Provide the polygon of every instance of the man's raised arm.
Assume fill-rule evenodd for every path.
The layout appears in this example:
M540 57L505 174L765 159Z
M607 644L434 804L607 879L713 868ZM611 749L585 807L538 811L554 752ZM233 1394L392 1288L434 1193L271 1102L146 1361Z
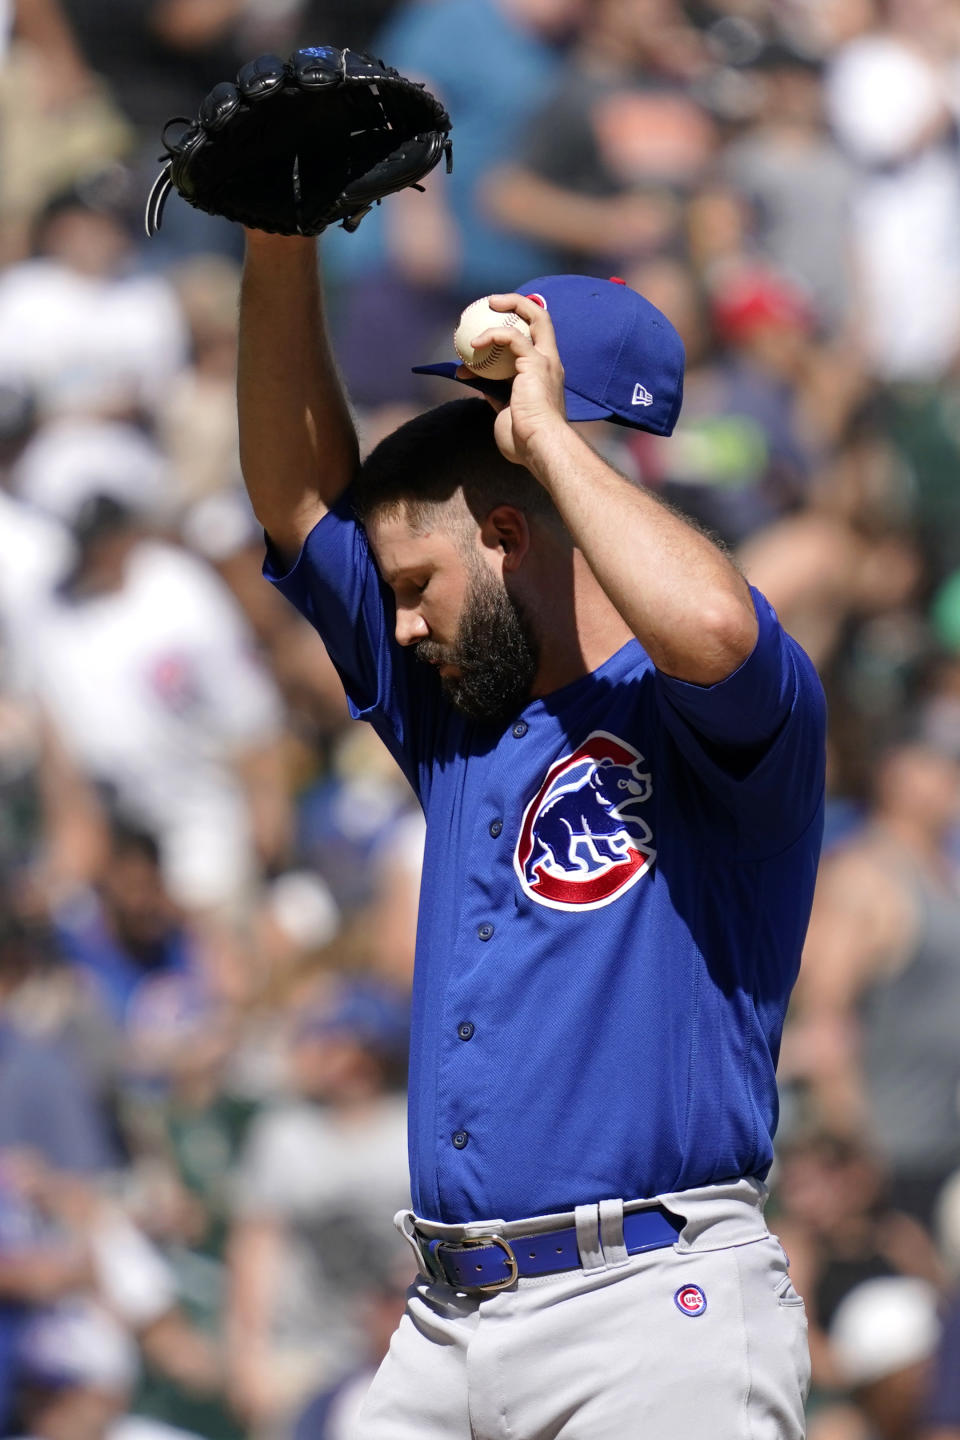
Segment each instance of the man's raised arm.
M500 450L512 461L525 465L549 492L577 547L581 550L599 584L659 670L671 678L708 688L729 677L750 654L758 637L758 620L747 584L723 552L688 521L615 472L564 419L563 373L550 314L527 296L490 296L492 309L516 311L530 326L530 336L516 328L490 328L473 341L483 347L492 340L514 351L517 367L508 404L500 406L495 432Z
M350 484L358 467L357 438L326 332L315 239L280 236L249 230L241 291L238 372L238 413L242 470L254 511L281 556L293 561L310 530Z

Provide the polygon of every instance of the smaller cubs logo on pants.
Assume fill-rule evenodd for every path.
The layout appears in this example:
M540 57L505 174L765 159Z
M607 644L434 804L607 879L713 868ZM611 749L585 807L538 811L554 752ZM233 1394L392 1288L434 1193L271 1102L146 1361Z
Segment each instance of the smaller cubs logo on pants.
M694 1318L703 1314L707 1307L706 1295L701 1287L695 1284L688 1284L677 1290L674 1296L674 1301L678 1309L684 1314Z
M656 857L650 825L635 811L652 797L651 775L641 769L644 757L628 743L603 731L595 731L571 754L554 764L524 814L513 865L525 893L540 904L567 910L599 907L611 903L647 873Z

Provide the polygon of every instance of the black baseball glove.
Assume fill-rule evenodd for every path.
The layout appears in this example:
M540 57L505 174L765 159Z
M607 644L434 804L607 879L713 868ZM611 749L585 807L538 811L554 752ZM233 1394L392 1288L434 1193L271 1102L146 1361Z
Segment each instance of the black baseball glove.
M168 192L175 187L192 206L260 230L287 235L316 235L335 222L352 232L380 198L420 181L445 154L448 171L453 165L449 115L429 91L367 55L326 46L297 50L287 62L266 54L242 66L235 83L221 82L204 99L195 122L179 117L165 126L162 139L168 158L148 197L146 216L147 235L157 232ZM177 123L187 127L172 144L166 134Z

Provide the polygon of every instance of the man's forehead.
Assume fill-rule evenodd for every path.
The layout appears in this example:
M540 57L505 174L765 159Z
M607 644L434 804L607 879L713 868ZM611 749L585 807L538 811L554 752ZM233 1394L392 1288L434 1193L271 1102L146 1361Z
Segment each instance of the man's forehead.
M435 565L459 555L456 539L438 520L434 523L414 523L406 511L376 514L367 522L367 531L370 544L382 575L388 582L396 575L408 569L423 565Z

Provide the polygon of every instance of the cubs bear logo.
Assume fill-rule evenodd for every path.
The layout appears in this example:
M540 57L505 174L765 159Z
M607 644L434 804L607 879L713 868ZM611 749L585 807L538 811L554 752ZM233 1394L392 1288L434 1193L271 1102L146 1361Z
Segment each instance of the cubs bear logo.
M657 857L650 826L634 809L648 801L652 793L651 775L641 769L645 758L628 743L604 731L595 731L571 754L554 763L524 814L514 858L515 870L525 893L540 904L562 910L594 909L611 903L647 873Z

